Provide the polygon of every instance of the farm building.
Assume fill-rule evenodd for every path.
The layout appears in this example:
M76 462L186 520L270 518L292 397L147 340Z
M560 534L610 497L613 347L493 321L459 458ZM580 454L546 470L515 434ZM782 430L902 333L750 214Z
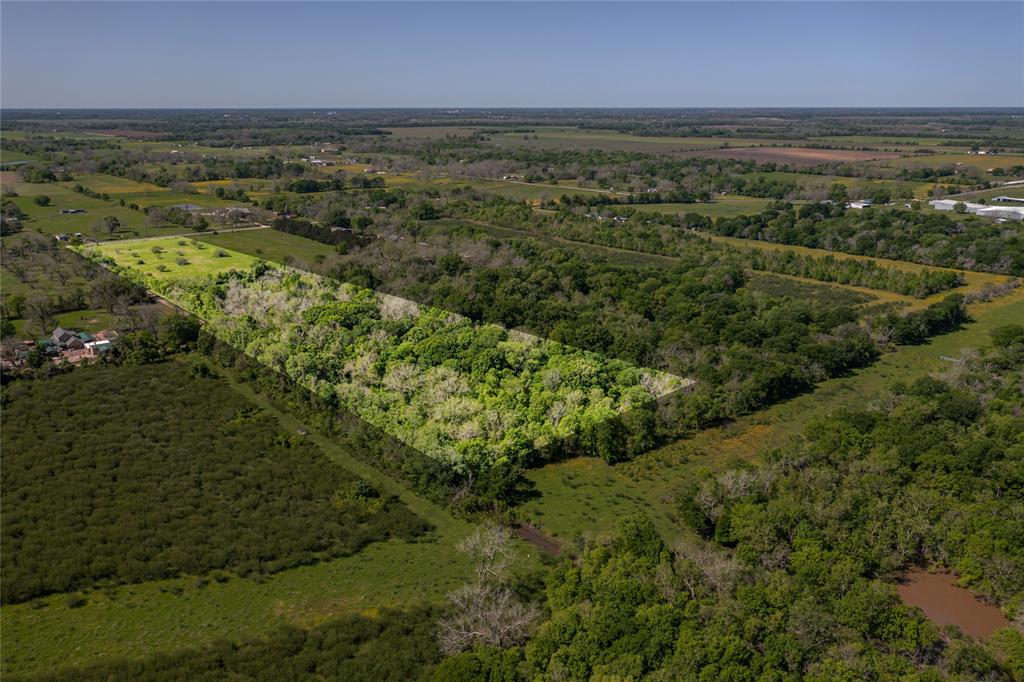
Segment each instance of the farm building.
M953 211L957 204L963 204L966 208L966 213L976 213L981 209L986 208L985 204L981 204L958 201L954 199L940 199L938 200L932 200L928 202L930 206L936 210L945 211Z
M1019 220L1024 219L1024 207L1014 206L991 206L983 204L963 202L959 202L953 199L929 200L929 205L936 210L947 211L952 211L958 203L964 205L967 213L974 214L985 217L1005 219L1015 219Z
M861 200L859 201L854 201L849 203L847 207L851 209L863 209L871 206L872 202L869 200Z
M69 208L67 209L60 209L59 213L63 215L72 214L82 214L86 213L86 209L74 208Z
M990 206L979 209L976 213L980 216L1002 219L1024 220L1024 206Z
M1000 196L993 198L993 201L1002 202L1015 202L1024 203L1024 197Z

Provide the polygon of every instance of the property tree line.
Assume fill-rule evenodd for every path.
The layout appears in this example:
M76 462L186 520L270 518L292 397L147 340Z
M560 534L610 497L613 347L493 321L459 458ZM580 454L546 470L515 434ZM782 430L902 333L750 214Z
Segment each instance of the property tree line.
M977 270L1017 276L1024 274L1024 224L1017 222L998 224L973 216L951 215L941 212L907 210L881 207L848 211L839 206L821 203L795 207L787 203L777 203L761 214L730 218L720 218L702 228L723 235L824 249L860 255L908 261L927 265Z
M358 552L366 544L389 537L416 538L429 528L396 499L387 497L332 463L302 436L284 433L276 421L240 397L205 362L160 361L179 348L182 338L196 339L196 323L177 318L183 323L167 324L159 338L145 332L120 340L110 361L68 372L43 372L3 385L5 467L1 476L3 515L2 597L5 603L23 602L42 595L216 571L252 576ZM59 396L61 409L53 410L54 396Z
M575 241L676 257L696 248L700 240L688 231L708 231L722 233L711 219L697 214L678 216L650 215L624 209L605 215L583 214L579 208L564 205L555 216L539 214L506 199L493 198L485 201L449 201L445 207L444 214L456 217L490 221L496 224L523 228ZM956 273L934 270L910 271L867 261L821 257L790 252L782 254L768 253L755 249L741 249L717 244L719 250L733 253L750 268L779 274L804 276L825 282L849 284L920 297L924 297L959 286L963 282Z

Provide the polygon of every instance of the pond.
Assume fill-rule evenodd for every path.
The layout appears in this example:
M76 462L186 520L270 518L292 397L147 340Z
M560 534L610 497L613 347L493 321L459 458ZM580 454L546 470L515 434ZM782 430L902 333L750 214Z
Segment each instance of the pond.
M980 639L985 639L998 629L1011 626L1009 622L998 608L979 599L970 591L955 584L956 576L946 573L931 573L916 569L906 573L897 588L900 598L908 605L920 607L928 618L940 626L951 624L957 625L964 633Z

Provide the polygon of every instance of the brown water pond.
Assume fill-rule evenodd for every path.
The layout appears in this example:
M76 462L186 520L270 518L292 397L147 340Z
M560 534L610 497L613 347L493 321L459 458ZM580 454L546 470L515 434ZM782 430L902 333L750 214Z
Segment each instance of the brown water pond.
M951 624L957 625L964 633L980 639L985 639L998 629L1010 626L1009 622L998 608L980 600L970 591L955 584L956 576L946 573L931 573L916 569L905 573L897 588L900 598L908 605L920 607L928 618L940 626Z

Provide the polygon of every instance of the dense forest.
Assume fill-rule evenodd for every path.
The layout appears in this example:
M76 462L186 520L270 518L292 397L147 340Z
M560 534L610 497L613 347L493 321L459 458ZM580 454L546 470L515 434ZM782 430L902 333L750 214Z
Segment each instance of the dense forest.
M275 420L244 400L202 363L171 361L144 365L99 365L43 379L13 381L3 388L3 567L2 590L4 603L96 586L226 570L242 575L274 572L305 563L355 553L365 544L392 536L411 539L427 531L426 525L395 499L390 499L332 463L300 436L283 433Z

